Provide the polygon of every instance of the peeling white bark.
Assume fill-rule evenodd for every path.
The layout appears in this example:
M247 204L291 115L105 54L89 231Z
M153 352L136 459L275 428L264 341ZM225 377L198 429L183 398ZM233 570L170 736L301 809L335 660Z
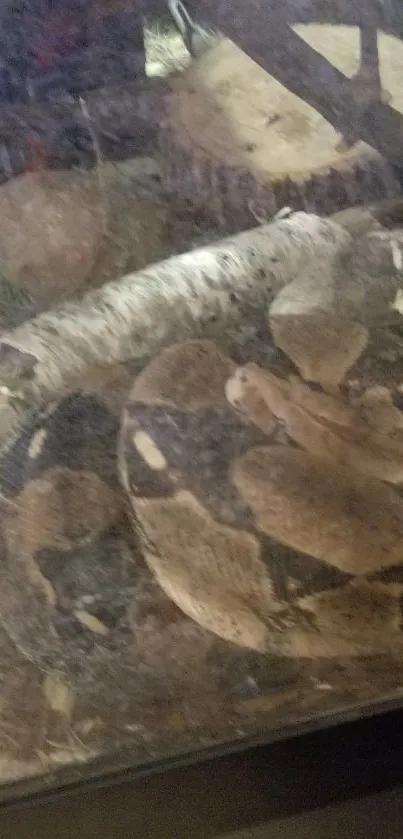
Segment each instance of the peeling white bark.
M297 277L299 271L328 272L340 251L349 245L351 238L348 232L330 220L303 213L296 213L289 218L280 218L272 223L227 239L217 244L174 257L109 284L77 301L62 305L24 323L0 338L0 383L21 394L33 405L54 399L88 375L95 365L111 365L155 351L163 343L205 333L220 335L231 324L241 323L246 307L260 309L268 304L283 286Z

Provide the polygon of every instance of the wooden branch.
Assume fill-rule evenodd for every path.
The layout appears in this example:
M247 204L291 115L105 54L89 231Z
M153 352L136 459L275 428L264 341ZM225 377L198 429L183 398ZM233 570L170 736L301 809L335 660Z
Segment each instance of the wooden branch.
M280 14L280 5L283 22L292 25L299 23L309 24L318 23L339 24L349 26L360 26L364 20L373 22L379 29L401 38L403 33L403 18L399 0L385 0L381 3L376 0L361 0L361 2L351 2L351 0L332 0L328 2L321 0L285 0L280 4L275 0L263 0L263 4L267 23L271 18L273 13ZM210 22L210 12L204 12L205 5L203 0L183 0L196 21L205 21L208 26ZM247 12L245 6L244 19L249 25L251 20L249 13L251 6L248 2ZM232 2L228 7L227 14L232 15Z
M282 84L317 110L343 135L347 133L353 118L358 124L359 137L384 155L391 164L403 165L403 115L389 106L381 103L374 103L357 118L358 104L355 99L353 82L310 46L288 25L286 17L289 12L280 4L263 0L250 0L246 19L244 0L232 0L229 12L228 0L199 0L200 13L215 26L235 42L253 59Z
M0 338L0 383L19 393L30 406L54 399L78 384L98 365L112 365L150 353L169 340L182 340L198 334L222 338L223 334L245 323L245 312L249 312L251 324L257 324L258 316L284 284L290 282L302 269L323 272L331 270L332 260L352 241L347 231L331 221L303 213L298 213L268 225L229 238L215 245L174 257L117 281L87 295L80 301L63 305L23 324Z
M360 26L364 19L369 20L376 26L380 27L388 23L382 7L378 0L362 0L358 2L351 2L351 0L333 0L329 3L318 0L305 0L301 4L301 0L287 0L282 4L285 21L290 24L299 23L312 23L316 22L334 24L353 25ZM270 5L271 0L266 1L266 12L269 17L272 13Z

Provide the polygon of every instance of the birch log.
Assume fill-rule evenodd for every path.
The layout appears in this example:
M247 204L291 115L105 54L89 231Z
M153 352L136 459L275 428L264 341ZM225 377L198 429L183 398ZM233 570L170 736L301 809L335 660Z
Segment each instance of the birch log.
M104 286L77 302L72 302L46 312L0 337L0 382L33 404L51 400L80 382L95 366L116 364L132 358L140 358L168 341L181 340L196 334L222 335L224 330L242 323L246 309L262 310L282 287L297 276L300 269L327 272L342 248L348 247L351 237L340 225L313 215L298 212L290 217L276 220L271 224L226 239L215 245L174 257Z

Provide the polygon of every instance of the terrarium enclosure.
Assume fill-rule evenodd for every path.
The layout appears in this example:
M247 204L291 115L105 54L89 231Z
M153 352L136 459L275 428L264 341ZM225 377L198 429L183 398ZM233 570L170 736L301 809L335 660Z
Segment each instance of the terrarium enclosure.
M400 702L403 690L402 629L403 557L403 92L403 15L399 0L348 2L201 0L187 3L116 0L18 0L0 6L0 536L0 776L2 799L128 766L145 768L184 755L275 737Z

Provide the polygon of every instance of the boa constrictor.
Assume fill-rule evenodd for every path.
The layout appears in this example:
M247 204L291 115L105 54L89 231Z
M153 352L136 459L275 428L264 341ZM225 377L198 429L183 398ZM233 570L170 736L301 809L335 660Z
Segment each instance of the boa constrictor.
M113 633L130 612L130 577L124 594L127 569L140 552L161 590L187 617L228 642L260 652L296 658L364 655L399 649L403 641L401 603L403 579L403 498L399 489L403 476L403 416L400 410L399 371L395 386L365 385L365 363L360 381L351 377L328 391L303 381L291 368L281 372L257 354L258 364L208 341L196 339L162 349L133 376L125 370L123 387L71 394L26 427L0 461L2 504L1 623L26 656L37 657L42 640L62 648L74 623L104 643L113 643ZM131 558L118 552L119 527L130 528L134 539ZM119 614L111 613L108 594L111 567L120 593ZM94 545L98 546L95 560L82 562Z
M399 297L403 262L398 244L403 235L374 231L356 241L347 272L342 261L338 275L319 268L314 277L304 273L279 292L248 345L197 339L168 346L138 365L129 364L99 381L63 398L28 423L0 456L1 541L0 564L0 621L23 655L43 661L64 659L70 643L73 663L88 644L119 651L142 625L141 586L136 575L141 562L152 580L152 595L161 614L171 605L184 617L185 632L196 625L241 648L292 658L361 656L399 649L402 645L403 525L403 368L402 339L388 331L386 346L376 325ZM164 618L156 632L164 633Z

